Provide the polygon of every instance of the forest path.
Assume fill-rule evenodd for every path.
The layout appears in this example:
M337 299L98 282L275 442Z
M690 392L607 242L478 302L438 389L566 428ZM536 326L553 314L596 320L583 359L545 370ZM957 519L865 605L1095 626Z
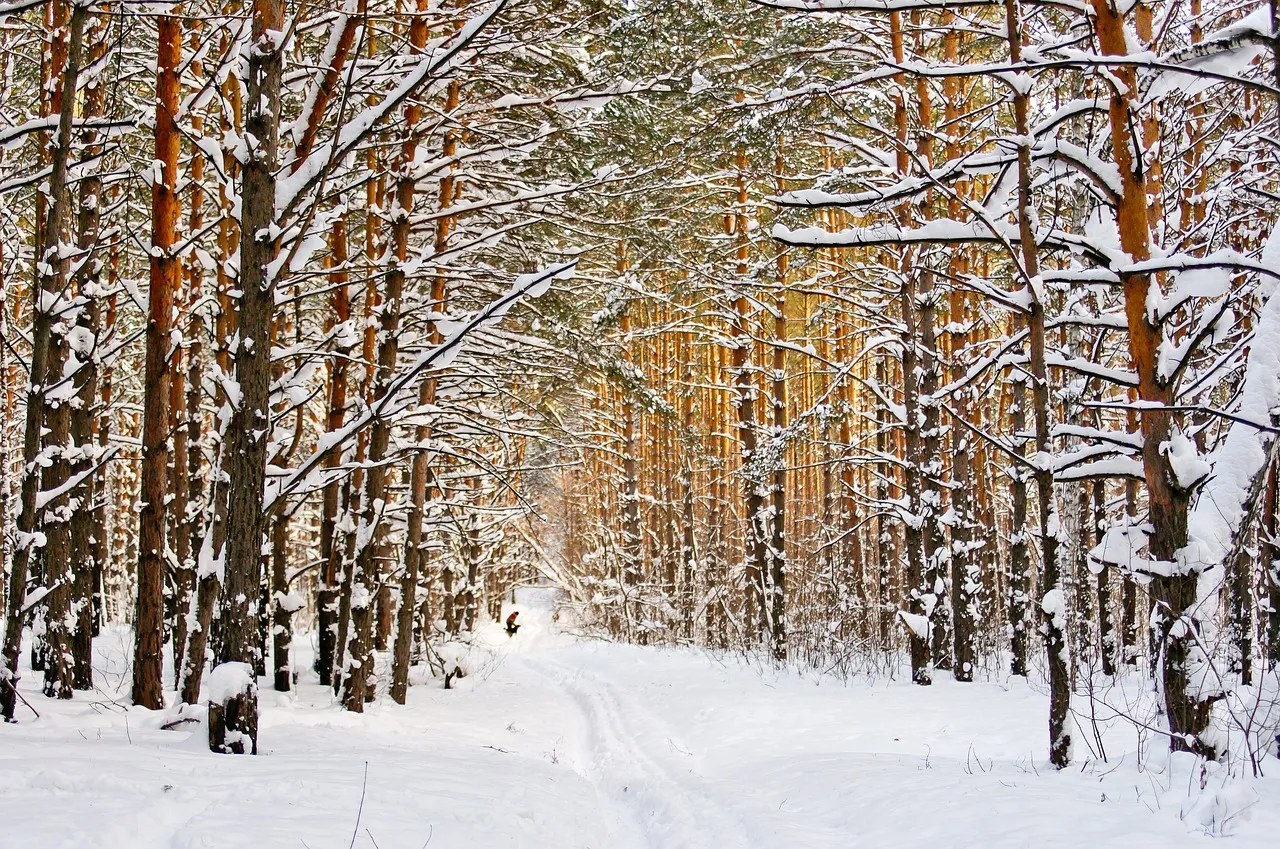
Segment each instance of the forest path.
M1116 720L1106 734L1110 763L1098 764L1079 743L1076 767L1058 774L1043 764L1046 697L1023 680L960 684L943 679L924 689L899 681L848 681L695 650L629 646L561 634L548 611L529 604L520 615L527 626L512 640L488 622L462 657L472 672L448 691L418 670L405 707L381 698L359 715L347 713L315 679L303 639L294 661L301 678L291 693L274 693L263 680L259 757L211 756L200 722L166 730L176 713L127 707L130 631L113 627L94 643L99 690L64 703L39 695L39 675L25 673L20 689L41 714L0 728L0 849L682 849L1066 849L1180 849L1204 845L1204 832L1233 834L1232 849L1269 848L1280 829L1280 775L1247 785L1214 771L1205 778L1194 760L1148 754L1140 770L1132 754L1133 726ZM1122 693L1136 711L1148 695L1144 680Z
M620 846L638 849L690 849L694 847L717 847L721 849L752 849L741 822L728 812L697 772L696 758L676 740L676 731L606 676L544 653L524 662L525 667L540 673L554 686L571 696L580 720L574 768L594 785L605 809L606 818Z
M1280 825L1280 794L1234 784L1220 773L1200 789L1199 764L1151 749L1140 768L1132 753L1133 726L1115 718L1103 729L1110 762L1099 763L1080 740L1073 768L1059 773L1044 762L1047 700L1039 688L1020 679L961 684L942 677L927 689L902 681L841 681L808 672L787 670L696 650L620 645L536 632L515 639L496 674L569 703L555 713L554 723L568 742L568 763L593 787L596 807L610 834L609 849L901 849L1052 847L1137 849L1199 845L1206 833L1235 835L1237 848L1267 842L1267 828ZM1146 684L1137 678L1111 695L1118 705L1140 711Z

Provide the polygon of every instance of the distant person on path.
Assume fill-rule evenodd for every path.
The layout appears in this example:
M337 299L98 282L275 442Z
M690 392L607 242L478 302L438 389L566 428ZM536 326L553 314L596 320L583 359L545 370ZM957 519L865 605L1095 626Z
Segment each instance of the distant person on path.
M512 612L507 618L505 628L509 637L514 637L521 626L517 622L518 612Z

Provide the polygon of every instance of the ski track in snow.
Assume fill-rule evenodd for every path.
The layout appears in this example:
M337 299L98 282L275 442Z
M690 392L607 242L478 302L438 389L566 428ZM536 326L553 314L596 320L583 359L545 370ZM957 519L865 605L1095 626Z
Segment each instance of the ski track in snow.
M1077 746L1077 766L1058 774L1043 765L1045 694L1027 681L957 684L943 680L924 690L903 682L841 682L698 652L577 640L556 632L549 607L521 606L525 626L514 641L489 622L463 656L473 672L448 691L419 677L404 707L381 700L360 716L345 712L311 674L306 653L294 657L303 679L291 694L274 693L264 681L259 758L210 755L202 723L160 730L175 713L126 708L129 632L114 628L94 643L104 691L62 703L39 696L39 675L26 671L20 687L43 717L0 728L0 849L394 849L751 849L1190 849L1206 845L1205 833L1231 835L1233 849L1270 849L1280 828L1280 776L1245 782L1215 771L1207 777L1196 760L1149 752L1140 768L1132 757L1132 726L1116 719L1104 727L1111 763L1089 763L1084 745ZM1140 708L1148 688L1139 675L1126 692Z
M616 807L629 822L627 845L640 849L753 849L741 823L730 816L700 787L701 782L691 768L684 777L647 751L652 746L676 747L668 730L654 714L633 700L624 701L615 687L598 675L545 658L537 662L526 661L524 666L544 675L569 694L583 717L587 740L585 762L578 765L579 772L594 783L600 796Z

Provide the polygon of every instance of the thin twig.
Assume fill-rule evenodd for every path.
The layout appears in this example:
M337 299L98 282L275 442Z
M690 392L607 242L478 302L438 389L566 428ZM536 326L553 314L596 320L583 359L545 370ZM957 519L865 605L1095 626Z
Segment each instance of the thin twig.
M22 695L17 689L12 680L8 677L3 677L4 682L9 686L19 700L33 712L37 718L40 718L40 714L35 709Z
M368 764L367 760L364 765L364 775L362 781L361 795L357 813L357 818L350 843L348 849L353 849L356 838L358 834L367 785Z

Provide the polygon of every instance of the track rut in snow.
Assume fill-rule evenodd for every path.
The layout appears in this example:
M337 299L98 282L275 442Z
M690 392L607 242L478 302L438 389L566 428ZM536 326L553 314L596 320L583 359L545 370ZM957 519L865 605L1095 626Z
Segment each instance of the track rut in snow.
M586 734L584 763L578 763L581 773L595 784L602 800L620 809L636 846L651 849L753 849L741 823L729 813L707 792L701 779L690 769L683 771L651 753L658 747L676 749L660 720L634 701L625 700L612 683L592 673L542 658L536 663L573 700L584 719Z

